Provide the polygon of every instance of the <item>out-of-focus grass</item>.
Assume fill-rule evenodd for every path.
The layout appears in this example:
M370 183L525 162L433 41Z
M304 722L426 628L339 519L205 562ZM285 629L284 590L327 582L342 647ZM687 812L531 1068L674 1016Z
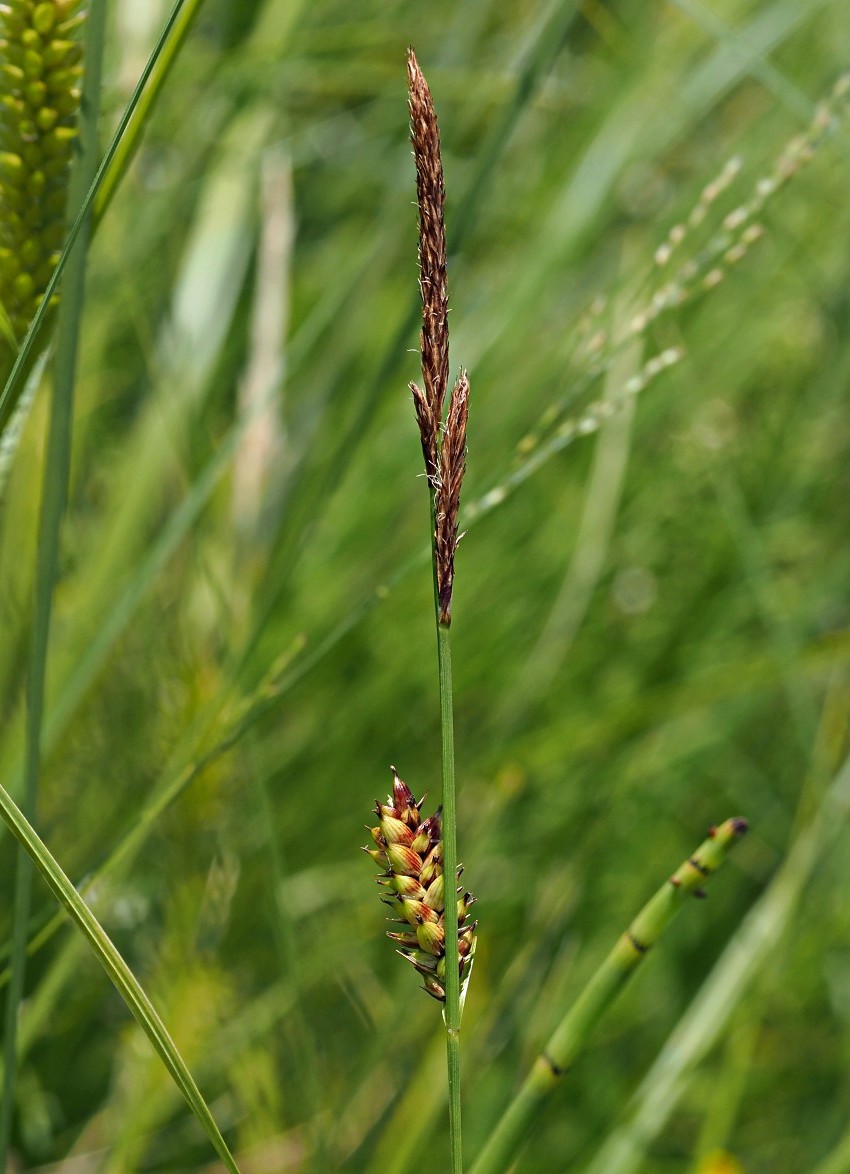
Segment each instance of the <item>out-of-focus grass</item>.
M133 850L93 890L94 907L161 1010L248 1170L415 1168L417 1143L439 1169L446 1147L437 1015L384 942L359 831L394 762L415 788L438 789L438 730L427 563L399 577L426 547L427 510L407 381L416 375L415 219L404 101L404 47L413 42L438 101L447 180L453 359L472 374L468 504L504 482L525 458L518 444L580 384L577 323L600 294L618 308L654 288L652 253L734 154L743 170L679 251L694 256L808 120L850 59L850 37L841 5L809 2L452 5L244 3L218 1L203 15L93 248L74 463L49 668L42 831L70 876L82 881L140 826ZM470 1154L487 1133L558 1014L636 910L711 821L741 812L755 829L705 903L689 912L618 1005L528 1147L521 1170L582 1168L615 1125L670 1031L817 807L846 749L848 384L847 133L841 126L764 213L765 235L718 286L652 326L635 364L672 345L685 357L642 392L618 448L624 471L576 631L558 622L576 587L571 564L589 487L610 488L589 436L553 455L498 506L472 522L459 552L454 626L461 855L480 904L480 944L465 1020L466 1125ZM809 1171L842 1139L848 1016L847 853L841 843L816 861L795 914L646 1152L645 1171L685 1171L712 1148L733 1151L750 1171ZM66 928L47 939L31 961L16 1143L27 1168L92 1153L92 1168L192 1170L208 1162L202 1138L99 971ZM36 400L0 514L0 767L12 787L20 776L23 679L45 405ZM291 168L294 242L277 266L290 298L279 367L260 368L274 397L273 464L234 517L234 480L261 461L237 390L277 324L262 323L264 227L288 211L263 196L273 168ZM154 31L132 27L130 3L117 5L110 68L117 106ZM600 378L566 411L576 413L603 393ZM6 836L0 866L10 892L13 856ZM55 912L40 890L36 925Z

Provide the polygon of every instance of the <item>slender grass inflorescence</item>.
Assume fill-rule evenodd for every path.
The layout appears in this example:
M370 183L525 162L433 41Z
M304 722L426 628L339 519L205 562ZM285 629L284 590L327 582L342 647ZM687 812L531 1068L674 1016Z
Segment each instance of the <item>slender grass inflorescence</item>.
M664 312L687 303L700 293L711 290L722 282L730 270L744 259L753 245L764 235L764 228L758 219L770 201L810 162L829 134L847 114L850 94L850 74L844 73L836 81L827 97L818 104L810 122L803 132L789 140L776 159L770 172L757 180L748 199L724 214L719 228L695 255L682 262L674 276L655 290L646 306L635 315L629 327L630 334L641 334ZM707 184L685 222L674 225L654 255L654 264L659 271L666 269L675 253L693 231L704 223L714 203L730 188L742 169L742 159L733 156L714 180Z
M48 0L38 3L27 0L6 0L0 7L0 67L4 89L0 99L0 306L3 316L0 338L0 383L5 383L20 342L40 302L57 261L65 237L69 171L79 112L82 47L75 34L85 17L81 0Z
M579 321L569 393L547 409L536 426L518 443L518 456L529 463L523 477L579 437L593 433L630 398L641 392L659 375L684 357L681 347L668 348L647 360L641 371L607 401L596 400L577 410L577 405L600 377L607 373L619 352L636 338L646 336L651 326L665 315L690 303L718 288L766 233L760 218L774 198L808 165L833 132L845 122L850 112L850 72L841 73L826 96L816 105L808 126L784 145L769 171L755 180L748 197L731 209L717 213L717 206L741 177L745 161L737 155L728 160L717 175L703 187L688 215L672 226L657 249L644 279L650 291L631 315L624 330L612 336L601 323L609 303L604 296L597 297ZM709 234L697 245L695 235L704 230ZM686 253L676 267L673 259ZM500 487L493 495L503 495Z

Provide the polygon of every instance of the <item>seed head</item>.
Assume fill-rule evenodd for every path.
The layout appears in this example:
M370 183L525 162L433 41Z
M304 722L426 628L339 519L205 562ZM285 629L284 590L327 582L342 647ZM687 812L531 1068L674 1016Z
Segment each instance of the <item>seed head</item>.
M423 820L421 816L422 799L417 803L393 766L393 791L385 803L375 803L380 825L368 829L376 846L364 848L383 871L377 879L382 888L384 900L397 915L402 929L388 931L387 936L399 946L398 952L409 961L423 978L423 989L440 1001L445 1001L445 907L446 885L443 869L440 812L436 812ZM469 910L474 901L472 894L457 888L458 897L450 890L452 900L457 899L459 932L458 951L462 995L469 977L475 948L477 922L470 922Z
M439 601L439 623L450 625L455 553L458 543L458 518L461 485L465 470L469 383L466 373L462 371L452 391L444 424L443 411L448 385L449 357L448 302L444 210L444 184L438 125L431 92L411 48L407 58L411 135L415 162L419 219L419 281L422 304L422 326L420 341L423 387L410 383L425 464L425 471L435 495L435 532L433 536Z
M462 370L453 388L440 451L440 477L436 495L436 525L435 542L440 613L440 624L450 625L454 570L454 556L459 542L458 527L460 492L466 465L466 439L469 385L466 372Z
M444 209L444 183L438 123L430 90L412 49L409 49L407 63L411 137L415 159L419 224L419 281L422 304L422 326L420 342L424 391L412 387L428 477L433 479L437 473L437 435L448 383L448 303Z
M0 379L5 382L15 350L27 330L54 269L64 240L68 177L80 99L82 46L73 37L83 17L79 0L46 0L37 4L15 0L0 5L0 74L3 83L0 98L0 306L5 329L0 332Z

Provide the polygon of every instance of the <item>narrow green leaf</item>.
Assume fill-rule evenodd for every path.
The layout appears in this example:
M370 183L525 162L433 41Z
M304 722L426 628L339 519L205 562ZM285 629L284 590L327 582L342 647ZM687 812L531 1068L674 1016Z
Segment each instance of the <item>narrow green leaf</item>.
M46 674L54 589L59 565L62 520L65 512L70 472L76 363L85 292L85 278L91 218L85 219L69 261L65 304L61 305L40 511L33 624L30 639L26 692L26 732L24 810L31 821L36 824L41 766L41 741ZM32 865L26 854L19 849L16 865L11 976L6 1002L3 1094L0 1109L0 1167L5 1170L12 1129L17 1071L17 1029L26 973L28 924L31 904ZM105 20L105 0L91 4L86 25L83 97L80 103L80 151L71 169L68 207L73 211L80 205L95 171Z
M162 1060L225 1166L234 1174L238 1174L238 1168L199 1089L155 1008L113 943L48 849L6 791L0 786L0 813L11 831L39 870L57 899L83 934L100 963Z

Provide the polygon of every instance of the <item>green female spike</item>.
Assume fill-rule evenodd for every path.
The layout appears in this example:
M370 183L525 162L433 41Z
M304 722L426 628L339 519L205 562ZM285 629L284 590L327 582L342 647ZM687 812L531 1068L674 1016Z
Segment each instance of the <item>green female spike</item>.
M5 383L19 345L44 294L64 238L70 164L77 131L82 71L80 42L71 39L82 15L78 0L51 0L39 4L9 3L0 6L0 68L3 78L3 96L0 108L0 307L6 329L0 331L0 384Z

